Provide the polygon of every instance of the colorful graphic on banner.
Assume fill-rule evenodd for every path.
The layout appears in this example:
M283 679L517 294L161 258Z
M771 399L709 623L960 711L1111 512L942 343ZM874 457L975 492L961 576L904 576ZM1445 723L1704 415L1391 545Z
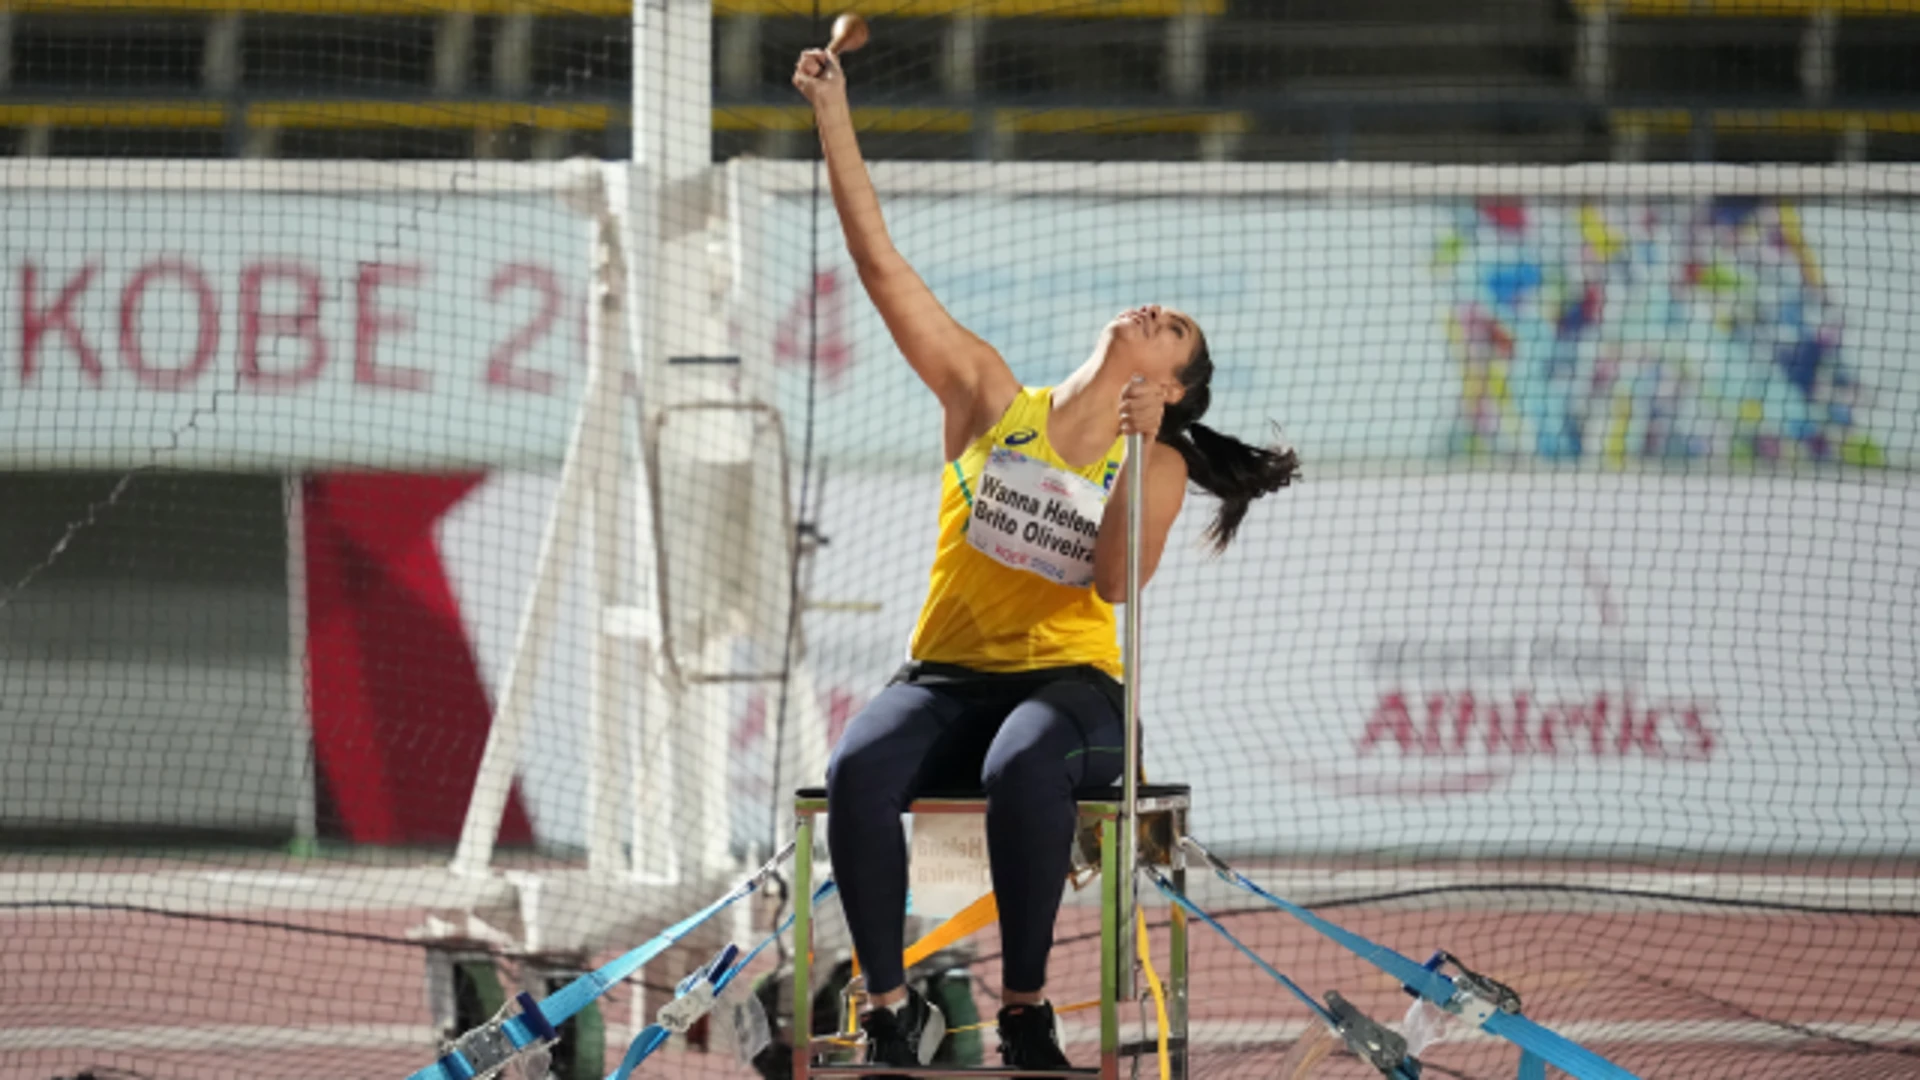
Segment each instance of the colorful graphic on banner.
M1866 428L1859 413L1868 391L1843 349L1842 314L1793 205L1749 198L1724 198L1707 201L1586 204L1486 201L1460 208L1436 248L1435 267L1452 288L1445 322L1460 381L1459 411L1445 444L1448 457L1516 456L1622 465L1630 461L1835 462L1877 467L1886 463L1884 438Z

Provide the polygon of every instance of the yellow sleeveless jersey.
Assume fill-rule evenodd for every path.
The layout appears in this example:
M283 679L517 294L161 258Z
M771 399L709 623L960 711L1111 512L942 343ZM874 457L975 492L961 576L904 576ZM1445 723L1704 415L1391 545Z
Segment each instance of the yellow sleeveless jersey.
M1101 459L1076 470L1060 458L1046 436L1052 388L1023 389L996 424L977 439L944 470L938 544L931 572L929 594L911 642L911 658L998 673L1087 664L1122 678L1114 610L1092 588L1094 547L1103 509L1123 459L1124 441L1117 439Z

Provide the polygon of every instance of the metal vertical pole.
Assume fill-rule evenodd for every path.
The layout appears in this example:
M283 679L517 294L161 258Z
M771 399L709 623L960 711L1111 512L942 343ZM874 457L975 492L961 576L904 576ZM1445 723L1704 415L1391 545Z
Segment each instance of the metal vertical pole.
M1121 822L1117 816L1100 822L1101 956L1100 992L1101 1046L1100 1080L1120 1080L1119 1061L1120 1037L1119 1033L1118 978L1122 965L1122 943L1127 937L1118 921L1122 889L1118 840Z
M291 779L295 801L293 820L293 849L304 858L317 853L317 764L314 751L308 652L309 632L308 579L304 504L305 474L296 472L283 479L283 504L286 510L287 534L288 658L289 718L292 727L291 754Z
M1177 904L1170 904L1168 997L1170 1030L1169 1035L1172 1080L1187 1080L1190 1064L1188 1035L1189 1003L1189 917L1186 909ZM1179 838L1188 835L1190 809L1183 807L1173 811L1174 825L1171 858L1171 873L1175 889L1183 895L1187 895L1186 852Z
M1115 982L1116 993L1131 998L1136 993L1133 951L1138 818L1137 813L1140 741L1139 722L1141 678L1140 656L1141 632L1141 538L1144 526L1144 486L1145 456L1143 436L1137 433L1126 436L1127 497L1126 518L1126 575L1125 630L1122 644L1124 683L1124 756L1121 809L1117 826L1119 880L1115 882L1118 923Z
M798 814L795 836L792 900L794 907L792 998L793 1020L793 1044L792 1075L795 1080L807 1080L811 1064L811 1026L813 922L812 908L814 831L816 816L809 810Z

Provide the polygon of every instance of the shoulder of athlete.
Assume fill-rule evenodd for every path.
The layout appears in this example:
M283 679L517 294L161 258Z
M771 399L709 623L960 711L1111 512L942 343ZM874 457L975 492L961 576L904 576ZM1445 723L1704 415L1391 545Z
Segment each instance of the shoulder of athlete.
M966 394L956 400L942 402L946 418L946 451L948 459L953 459L1000 423L1022 391L1021 383L1001 364L998 370L987 369Z
M974 389L973 400L976 434L984 434L998 424L1025 389L997 353L993 354L996 363L983 365Z

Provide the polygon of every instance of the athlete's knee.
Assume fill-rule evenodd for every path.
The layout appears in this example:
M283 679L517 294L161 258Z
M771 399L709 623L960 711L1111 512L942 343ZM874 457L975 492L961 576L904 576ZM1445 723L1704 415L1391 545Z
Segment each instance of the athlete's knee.
M1084 762L1078 760L1088 752L1081 720L1097 702L1090 691L1083 693L1073 683L1049 687L1016 709L1008 719L983 763L981 782L989 795L1034 793L1039 798L1068 799Z
M1072 782L1067 765L1057 750L1041 744L1002 754L991 754L983 766L981 780L983 789L990 799L1011 796L1025 799L1052 799L1071 798Z
M873 791L874 781L882 772L881 755L873 744L850 746L843 744L830 758L827 769L826 786L830 804L851 805L860 801L862 796Z
M829 760L826 779L830 814L841 810L869 808L883 810L907 787L910 768L903 768L901 756L886 738L844 740Z

